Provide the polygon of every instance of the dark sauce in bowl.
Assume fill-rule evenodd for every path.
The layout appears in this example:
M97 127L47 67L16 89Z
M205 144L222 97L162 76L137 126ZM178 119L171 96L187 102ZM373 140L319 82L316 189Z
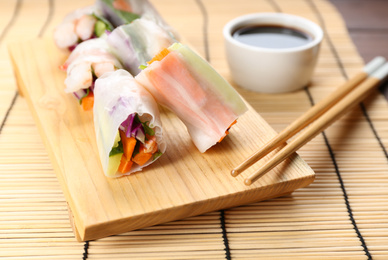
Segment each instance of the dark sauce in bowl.
M264 48L279 49L292 48L299 47L305 45L313 40L313 37L309 34L300 30L292 28L275 25L249 25L243 27L237 28L232 34L233 38L240 42L251 46Z

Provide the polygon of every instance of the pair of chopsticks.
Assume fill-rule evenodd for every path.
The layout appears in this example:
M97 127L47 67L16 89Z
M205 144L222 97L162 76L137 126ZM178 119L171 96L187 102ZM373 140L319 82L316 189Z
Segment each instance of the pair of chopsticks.
M232 176L236 177L242 172L254 164L276 148L283 144L300 131L305 128L307 128L265 163L256 171L244 180L245 185L250 185L284 160L324 130L340 117L346 113L349 109L358 104L378 85L388 76L388 62L381 56L375 58L364 67L362 71L357 74L341 86L335 91L319 102L267 143L260 149L231 171Z

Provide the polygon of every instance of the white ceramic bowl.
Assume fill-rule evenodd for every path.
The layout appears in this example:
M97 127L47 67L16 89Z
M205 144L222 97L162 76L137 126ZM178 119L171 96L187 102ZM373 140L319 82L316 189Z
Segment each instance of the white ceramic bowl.
M258 92L269 93L273 93L292 92L307 86L311 78L318 58L320 46L324 34L321 28L316 24L302 17L281 13L255 13L238 17L232 20L225 25L223 31L227 58L231 74L234 81L239 85L244 88ZM312 40L304 45L297 47L277 49L273 48L265 48L253 46L239 42L231 36L235 30L244 26L250 26L252 25L274 25L296 29L312 35Z

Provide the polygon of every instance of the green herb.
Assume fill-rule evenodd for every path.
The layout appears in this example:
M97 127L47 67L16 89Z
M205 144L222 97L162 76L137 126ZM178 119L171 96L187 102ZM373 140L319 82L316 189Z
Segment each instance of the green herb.
M147 121L143 123L142 124L145 134L147 134L151 136L155 135L155 134L154 130L150 127L149 127L147 123L149 122Z
M90 67L91 69L93 80L94 81L99 77L97 77L95 72L93 66Z
M134 122L139 123L141 123L141 121L138 114L136 113L135 115Z
M113 146L109 154L109 158L111 156L113 156L117 154L122 154L124 153L123 149L123 145L121 139L118 143L118 146L114 147Z
M94 31L96 36L99 37L104 34L107 29L107 28L106 24L99 20L95 23Z
M147 66L145 65L141 65L140 64L139 69L143 70L147 68Z
M139 153L140 149L140 142L136 142L136 143L133 153L132 152L132 157L133 157Z
M155 135L155 133L153 129L148 125L149 121L143 122L142 123L137 113L135 117L135 122L142 124L143 130L144 128L144 133L149 135L151 136Z
M86 98L84 97L88 96L89 92L90 92L90 88L89 87L86 91L86 93L80 98L79 103L81 106L83 98Z
M159 150L157 152L153 154L153 160L152 158L153 161L160 157L163 153Z
M130 23L135 20L141 17L137 14L133 13L120 10L115 9L116 14L122 18L126 23Z
M104 34L106 30L111 31L113 30L113 27L111 23L103 17L98 15L94 13L93 12L93 16L97 19L96 25L95 23L94 31L97 37L99 37Z

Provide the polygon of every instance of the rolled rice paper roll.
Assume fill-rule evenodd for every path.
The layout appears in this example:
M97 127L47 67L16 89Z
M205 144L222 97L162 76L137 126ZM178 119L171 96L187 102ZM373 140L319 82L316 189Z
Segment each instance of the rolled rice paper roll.
M133 75L137 75L141 70L138 66L144 65L163 49L168 47L175 42L174 38L165 30L153 21L142 18L136 20L129 24L123 25L118 27L109 34L107 41L116 57L118 57L125 69L129 71Z
M106 176L111 177L117 177L130 174L141 170L155 161L166 149L166 143L163 138L162 125L159 114L158 106L151 94L135 81L133 77L125 70L117 70L117 71L104 74L103 76L96 80L95 85L94 94L95 100L93 114L94 112L94 122L98 148L103 170ZM124 134L127 129L130 135L135 130L133 121L131 122L132 128L123 129L123 125L130 121L127 119L133 119L133 114L137 115L139 120L149 128L148 131L152 131L154 140L156 140L157 152L147 161L143 165L133 164L129 172L121 173L117 171L123 154L118 153L112 156L112 148L118 147L120 139L119 129L122 129ZM141 148L142 142L138 140L143 138L143 142L147 142L147 137L141 136L136 138Z
M214 70L210 64L203 59L188 47L179 43L175 43L157 56L163 56L158 60L154 61L135 78L140 83L154 96L158 103L165 106L175 113L184 123L195 145L202 153L220 141L228 134L228 130L235 122L240 115L247 111L246 105L234 88L220 75Z

